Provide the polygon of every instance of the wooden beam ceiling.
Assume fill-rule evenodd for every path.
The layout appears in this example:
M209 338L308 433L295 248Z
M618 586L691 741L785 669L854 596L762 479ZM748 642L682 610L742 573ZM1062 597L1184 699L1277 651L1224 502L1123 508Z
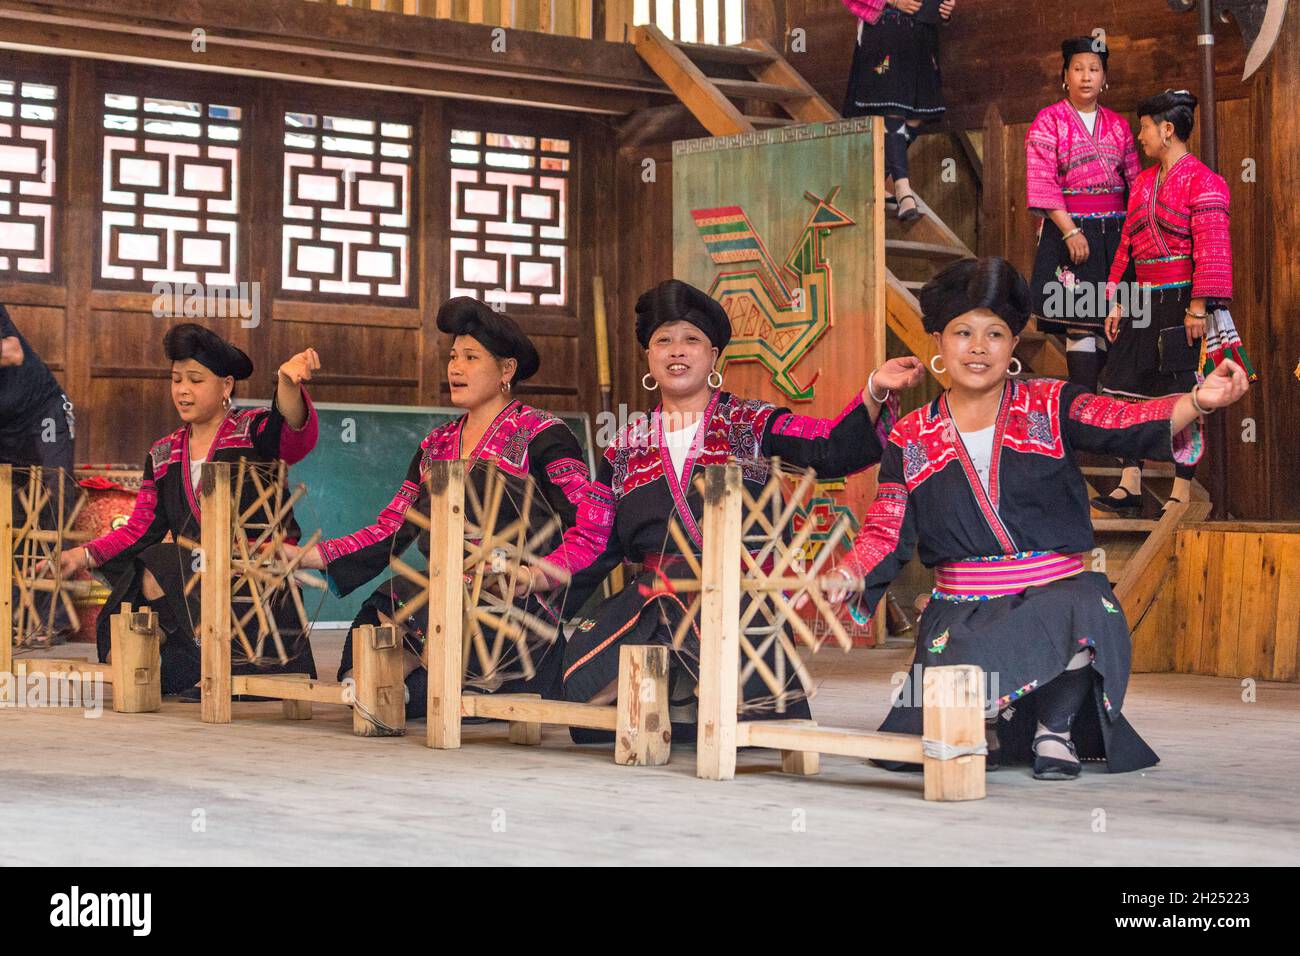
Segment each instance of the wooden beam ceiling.
M309 82L618 115L675 102L674 97L637 54L633 45L506 29L503 49L493 49L495 27L287 0L193 0L184 4L160 5L154 0L0 0L0 47L181 68L274 77ZM203 49L194 50L197 29L203 30Z

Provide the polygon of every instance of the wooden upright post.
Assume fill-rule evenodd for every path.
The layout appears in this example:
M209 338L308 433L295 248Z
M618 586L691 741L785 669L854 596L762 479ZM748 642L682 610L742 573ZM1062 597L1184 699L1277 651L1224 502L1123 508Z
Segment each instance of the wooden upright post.
M353 732L359 736L401 736L405 734L404 680L405 676L403 645L392 626L361 625L352 631L355 686L355 701L353 709Z
M156 712L161 709L160 640L157 615L150 611L133 612L129 603L122 603L120 613L113 615L110 620L112 685L113 689L113 710L117 713L137 713Z
M0 465L0 674L12 673L13 665L12 651L14 622L12 597L13 550L13 465Z
M739 667L739 627L741 580L741 530L743 498L740 467L734 464L708 466L705 471L703 528L700 673L698 719L697 777L718 780L732 779L735 773Z
M621 765L659 766L669 762L671 743L668 690L669 650L666 646L626 645L620 648L620 660L617 705L617 726L615 742L615 762Z
M462 647L463 634L464 501L465 466L462 460L433 462L428 476L431 504L429 571L430 589L425 662L428 674L427 746L438 749L457 749L461 741Z
M961 752L971 750L986 742L984 727L984 672L974 664L926 668L923 689L923 753L924 795L926 800L953 801L985 798L985 756Z
M232 499L230 463L216 462L202 465L201 494L201 609L200 632L201 666L201 721L211 723L229 723L231 719L231 587Z

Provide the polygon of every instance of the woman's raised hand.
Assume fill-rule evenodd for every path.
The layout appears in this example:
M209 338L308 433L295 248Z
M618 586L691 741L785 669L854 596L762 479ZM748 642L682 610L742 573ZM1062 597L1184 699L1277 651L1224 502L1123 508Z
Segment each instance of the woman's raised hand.
M918 358L909 355L888 360L874 372L873 384L878 393L882 390L896 391L912 387L920 383L925 375L925 366Z
M1213 371L1195 390L1196 401L1202 408L1209 409L1222 408L1237 402L1249 389L1249 380L1243 369L1231 360L1225 360L1216 366Z
M320 357L314 348L308 348L292 357L280 366L279 373L282 380L294 386L300 386L304 383L311 380L313 372L318 371L321 367Z

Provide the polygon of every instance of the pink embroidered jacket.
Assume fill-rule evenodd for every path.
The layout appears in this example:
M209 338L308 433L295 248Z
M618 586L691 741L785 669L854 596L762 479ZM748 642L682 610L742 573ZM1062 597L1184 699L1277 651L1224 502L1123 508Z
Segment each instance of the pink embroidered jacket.
M949 412L945 394L900 419L891 432L880 467L877 495L863 520L852 550L841 566L867 585L858 607L869 615L889 584L916 553L927 568L990 557L1047 553L1074 554L1090 551L1094 545L1088 487L1075 459L1076 452L1195 464L1205 448L1199 421L1174 434L1171 419L1180 394L1136 403L1093 394L1080 385L1047 378L1007 382L996 419L987 485L981 478Z
M1130 194L1128 212L1121 236L1121 241L1110 270L1110 282L1119 283L1131 257L1135 263L1137 280L1157 288L1191 284L1191 297L1229 300L1232 296L1232 258L1229 228L1229 191L1225 179L1211 171L1190 152L1177 161L1166 177L1160 179L1161 165L1150 167L1139 175Z
M184 426L153 444L146 460L141 488L127 524L85 545L98 567L114 559L123 561L162 541L169 532L175 537L182 535L195 539L199 537L200 505L190 480L189 425ZM218 428L206 460L212 462L246 460L260 462L284 461L290 465L302 460L316 446L319 419L305 388L302 393L309 415L301 430L290 427L274 402L269 408L231 410ZM252 506L257 494L250 482L241 492L242 507ZM287 516L291 540L297 540L297 526L291 513Z
M1073 216L1124 215L1128 193L1141 170L1134 138L1128 123L1117 113L1098 105L1094 130L1091 134L1069 100L1063 100L1040 111L1027 131L1025 144L1027 163L1027 201L1029 210L1045 217L1052 209L1065 209Z
M589 473L576 438L559 417L513 400L500 412L469 455L469 462L493 460L504 474L522 479L531 474L538 491L561 518L563 536L545 561L571 574L589 565L604 548L614 513L589 494ZM460 459L464 416L432 430L416 451L400 488L372 525L318 545L332 589L343 596L388 569L391 555L400 555L419 536L419 547L427 554L427 535L420 534L417 526L404 520L409 508L418 501L422 512L428 513L428 492L425 480L432 462Z
M877 23L886 6L886 0L843 0L844 6L852 13L860 19L871 25Z

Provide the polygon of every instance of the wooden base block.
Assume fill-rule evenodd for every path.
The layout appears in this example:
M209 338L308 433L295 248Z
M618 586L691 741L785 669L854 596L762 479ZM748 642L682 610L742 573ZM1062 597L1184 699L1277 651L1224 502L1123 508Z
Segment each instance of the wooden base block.
M285 719L296 720L308 720L312 718L312 701L284 699L282 703L282 711Z
M617 722L615 744L615 762L621 765L659 766L668 763L671 749L671 726L668 709L668 692L669 648L661 646L640 645L621 647L617 706Z
M926 668L923 692L923 738L951 748L972 748L986 742L984 726L984 672L973 664ZM926 800L953 801L980 799L985 797L985 756L970 754L945 759L925 754L922 761L924 773L924 795Z
M123 604L121 612L111 617L110 624L113 711L120 713L138 713L155 712L161 709L160 638L157 615L149 611L133 612L128 604Z
M402 643L391 626L364 625L353 630L354 677L356 682L353 712L353 730L355 735L368 737L403 736L406 730L405 691L405 663Z
M780 752L783 773L798 775L815 775L819 773L820 767L820 753L814 750L810 751L783 749ZM817 726L815 721L809 720L800 722L812 727Z

